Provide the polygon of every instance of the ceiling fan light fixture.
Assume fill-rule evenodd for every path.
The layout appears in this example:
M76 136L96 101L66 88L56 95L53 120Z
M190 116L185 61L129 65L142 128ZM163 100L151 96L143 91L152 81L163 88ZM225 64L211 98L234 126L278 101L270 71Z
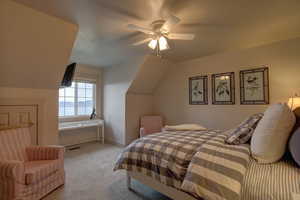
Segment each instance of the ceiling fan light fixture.
M188 33L172 33L171 31L172 27L179 23L180 19L177 17L173 15L169 15L169 17L165 20L161 19L153 21L151 24L151 28L145 28L132 24L128 24L128 28L134 30L141 32L142 32L148 35L148 38L145 39L141 41L133 43L134 47L135 46L143 44L148 43L149 48L150 48L155 51L157 56L161 56L161 51L167 50L171 48L170 47L168 43L171 40L193 40L195 36L194 34Z
M148 45L150 48L154 50L157 46L157 42L159 41L153 39L153 40L150 41Z
M166 50L170 48L168 44L167 39L165 37L161 36L159 39L159 43L158 41L159 45L159 48L161 51Z

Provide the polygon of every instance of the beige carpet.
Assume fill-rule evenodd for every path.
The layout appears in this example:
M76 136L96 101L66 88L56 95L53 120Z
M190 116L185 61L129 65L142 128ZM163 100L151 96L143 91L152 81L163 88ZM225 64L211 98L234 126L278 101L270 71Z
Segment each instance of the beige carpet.
M113 172L113 167L118 155L122 150L122 148L116 146L104 144L104 145L97 143L90 143L82 145L80 149L66 152L65 164L66 174L66 185L53 192L43 199L46 200L159 200L170 200L170 199L155 191L148 187L141 184L136 181L132 181L132 186L136 192L128 191L126 185L126 176L124 171Z

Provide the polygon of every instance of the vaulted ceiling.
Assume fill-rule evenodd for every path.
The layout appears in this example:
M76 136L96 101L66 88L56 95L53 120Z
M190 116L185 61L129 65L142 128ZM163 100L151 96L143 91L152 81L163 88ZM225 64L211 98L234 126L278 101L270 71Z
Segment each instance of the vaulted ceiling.
M165 19L171 14L173 14L181 19L181 23L174 27L172 32L185 33L192 33L196 34L196 38L192 41L170 41L171 49L164 52L164 57L173 61L182 61L198 57L205 56L225 51L251 47L300 36L300 0L294 0L207 0L113 0L109 1L105 0L50 0L46 1L34 0L14 0L36 9L58 17L79 25L79 32L72 53L71 60L86 64L105 67L117 65L139 56L152 53L146 44L139 46L132 46L132 43L147 38L144 34L132 31L127 28L128 23L134 24L148 28L151 22L158 19Z

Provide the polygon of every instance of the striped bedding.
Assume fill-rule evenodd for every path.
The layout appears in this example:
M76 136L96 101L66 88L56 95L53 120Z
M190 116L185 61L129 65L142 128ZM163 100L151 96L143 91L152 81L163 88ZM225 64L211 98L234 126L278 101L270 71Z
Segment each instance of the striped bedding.
M250 158L250 154L249 145L228 145L224 143L224 139L228 136L224 134L220 134L200 146L190 163L185 177L183 181L181 189L202 198L206 200L239 200L241 195L240 194L243 181L248 165Z
M224 143L224 139L228 136L219 131L211 130L206 131L167 132L150 135L137 140L127 147L120 156L115 166L114 170L123 169L139 172L149 176L165 184L190 193L197 197L202 197L208 200L215 199L232 200L239 199L241 187L249 160L249 145L228 145Z
M242 197L241 200L295 200L291 197L295 194L300 194L300 170L295 164L290 161L285 160L277 163L271 164L260 164L256 163L254 159L251 159L249 165L248 169L245 176L241 194Z

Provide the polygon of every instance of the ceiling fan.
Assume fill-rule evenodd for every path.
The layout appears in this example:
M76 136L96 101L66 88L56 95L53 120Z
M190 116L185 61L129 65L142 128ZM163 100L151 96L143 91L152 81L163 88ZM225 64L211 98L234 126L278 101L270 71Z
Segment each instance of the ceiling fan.
M161 51L163 51L169 49L170 47L168 43L168 40L193 40L195 36L194 34L182 33L171 33L171 31L172 27L180 22L179 18L173 15L172 15L166 20L157 20L151 23L151 28L146 28L142 27L132 24L128 24L128 28L137 31L142 32L148 35L149 37L144 40L134 43L135 46L143 44L149 42L148 45L150 48L156 51L156 55L159 56Z

